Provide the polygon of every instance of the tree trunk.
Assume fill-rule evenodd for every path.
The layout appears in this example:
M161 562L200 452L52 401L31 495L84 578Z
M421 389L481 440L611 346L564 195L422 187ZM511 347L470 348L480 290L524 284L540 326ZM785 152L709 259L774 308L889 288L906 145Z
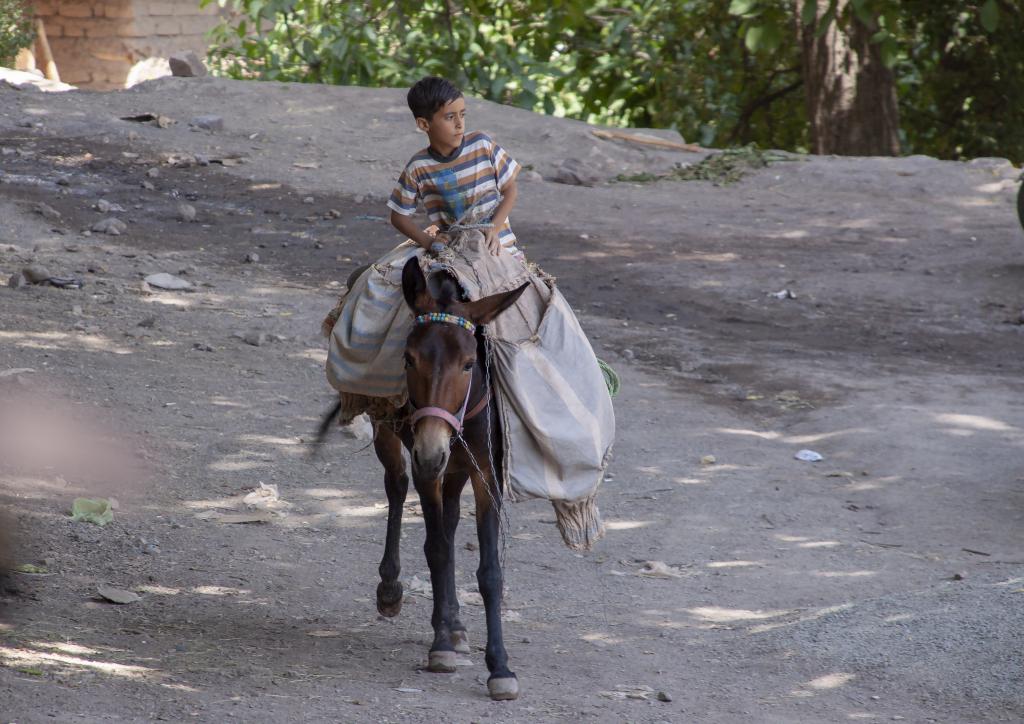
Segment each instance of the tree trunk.
M816 32L818 21L828 8L829 0L817 0L815 24L804 25L800 22L799 34L802 46L802 64L813 153L820 154L892 156L900 153L898 133L899 118L893 74L883 63L878 45L869 41L877 30L877 23L866 25L854 17L844 28L835 20L819 38ZM837 15L841 15L849 0L839 0ZM803 4L802 0L795 0L798 19Z

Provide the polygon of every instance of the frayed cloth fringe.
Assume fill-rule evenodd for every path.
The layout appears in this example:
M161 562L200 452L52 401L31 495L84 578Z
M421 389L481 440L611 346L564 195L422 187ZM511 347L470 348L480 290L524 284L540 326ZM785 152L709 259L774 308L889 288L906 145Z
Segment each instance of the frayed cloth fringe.
M585 498L575 501L551 500L555 512L557 526L562 536L564 543L570 548L577 551L588 551L605 535L605 527L597 503L596 493Z

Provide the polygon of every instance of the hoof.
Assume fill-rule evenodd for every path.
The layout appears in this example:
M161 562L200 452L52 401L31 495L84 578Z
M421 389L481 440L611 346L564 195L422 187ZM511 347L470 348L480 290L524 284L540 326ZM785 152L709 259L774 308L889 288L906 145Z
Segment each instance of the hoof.
M401 582L397 581L389 584L380 581L377 588L377 610L382 616L389 617L397 616L401 610L403 599L403 588Z
M490 678L487 683L490 698L497 701L514 700L518 698L519 692L519 686L517 678L514 676L509 677L497 678Z
M432 672L437 673L453 673L456 669L456 653L452 651L439 650L429 652L427 669Z
M458 630L451 633L451 642L456 652L463 654L471 654L469 643L467 631L463 630Z

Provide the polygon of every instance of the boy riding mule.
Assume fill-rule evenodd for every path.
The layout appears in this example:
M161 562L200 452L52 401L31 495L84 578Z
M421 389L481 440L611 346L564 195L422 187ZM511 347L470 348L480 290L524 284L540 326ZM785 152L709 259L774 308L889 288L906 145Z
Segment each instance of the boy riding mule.
M456 651L469 652L465 627L460 620L454 575L454 543L461 493L467 481L472 481L480 554L477 579L486 610L488 689L493 699L516 699L520 685L508 666L501 630L502 573L497 553L502 501L542 497L552 502L563 541L574 549L588 549L604 532L595 497L609 458L614 432L614 417L601 370L581 327L551 278L525 262L506 219L515 199L516 163L486 135L463 133L464 103L460 92L447 81L428 77L410 90L410 106L432 145L410 161L391 199L392 222L410 238L369 267L354 274L342 299L323 324L330 341L326 377L339 393L339 401L321 424L321 438L335 418L343 423L366 411L374 422L374 449L385 470L385 487L389 505L386 541L376 602L381 615L396 616L402 607L399 550L401 519L409 481L404 447L409 453L414 486L421 502L426 531L425 554L432 577L434 639L428 655L429 671L454 672ZM440 229L435 235L419 230L408 216L421 202Z

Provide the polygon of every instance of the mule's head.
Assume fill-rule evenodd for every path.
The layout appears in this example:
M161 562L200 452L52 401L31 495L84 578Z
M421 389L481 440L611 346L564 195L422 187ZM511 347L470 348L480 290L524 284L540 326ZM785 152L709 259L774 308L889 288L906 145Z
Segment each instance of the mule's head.
M417 318L433 314L447 314L467 320L473 328L450 322L425 320L416 324L408 338L404 355L409 396L416 408L435 407L458 417L468 397L477 359L477 341L474 331L476 326L486 324L514 303L529 284L512 291L493 295L471 302L461 301L458 284L453 277L443 271L432 273L429 282L421 270L418 258L412 258L404 265L402 281L405 299ZM426 415L415 423L412 456L413 475L417 478L436 478L442 474L448 462L451 439L454 430L451 423L442 417Z

